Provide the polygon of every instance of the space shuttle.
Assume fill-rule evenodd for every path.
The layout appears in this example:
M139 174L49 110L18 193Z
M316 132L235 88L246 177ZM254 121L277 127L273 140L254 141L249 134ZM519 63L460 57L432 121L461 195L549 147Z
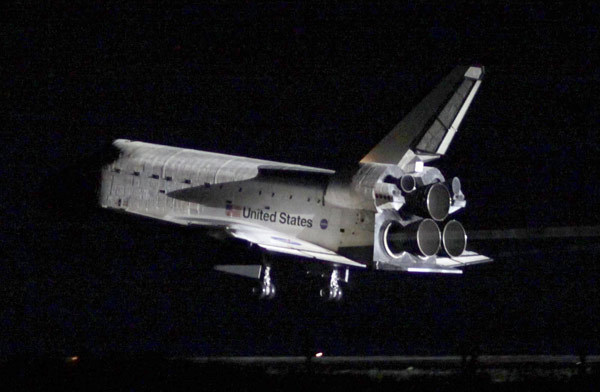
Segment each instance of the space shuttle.
M437 273L460 274L464 267L491 261L489 257L467 250L467 234L461 223L453 218L453 214L467 206L459 178L447 178L432 164L447 152L481 84L485 69L480 66L459 66L454 69L372 149L358 162L338 171L121 139L113 141L119 157L102 167L99 200L101 207L182 225L209 228L210 232L242 240L259 247L267 254L287 254L302 261L301 266L319 265L327 270L326 279L328 283L319 294L330 301L342 299L342 283L347 283L351 269L369 269L416 273ZM270 257L253 264L220 264L213 267L218 271L258 279L258 294L264 298L272 298L276 291L272 276L277 274L277 258Z

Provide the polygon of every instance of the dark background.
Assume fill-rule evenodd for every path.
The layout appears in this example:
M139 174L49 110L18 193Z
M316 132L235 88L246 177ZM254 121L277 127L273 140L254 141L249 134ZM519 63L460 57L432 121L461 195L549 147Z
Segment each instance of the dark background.
M279 298L262 303L249 295L253 282L212 272L211 264L255 260L258 253L239 244L218 242L196 231L96 209L93 175L105 147L116 137L335 169L357 162L456 64L484 64L486 78L447 156L436 163L447 176L459 175L469 204L459 218L469 229L587 225L598 225L598 180L600 63L598 57L600 7L596 4L551 6L530 2L501 6L475 5L430 5L415 1L400 5L333 5L317 8L295 3L245 3L240 5L209 4L168 9L100 3L84 10L57 6L41 11L13 4L7 11L8 22L2 29L5 64L2 151L0 297L0 354L53 355L159 352L168 355L299 355L314 350L341 355L453 354L475 348L485 353L599 353L599 253L594 240L562 240L473 244L475 248L494 257L516 249L522 256L498 257L495 263L468 269L461 278L366 272L353 273L342 304L323 303L317 300L318 283L294 276L279 284ZM299 261L283 257L277 261L292 270Z

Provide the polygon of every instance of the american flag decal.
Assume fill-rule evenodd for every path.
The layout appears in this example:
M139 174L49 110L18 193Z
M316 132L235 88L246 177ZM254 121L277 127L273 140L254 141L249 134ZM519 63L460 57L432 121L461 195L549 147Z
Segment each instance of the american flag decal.
M236 205L233 205L229 203L227 203L226 206L226 216L233 217L240 217L241 215L241 207Z

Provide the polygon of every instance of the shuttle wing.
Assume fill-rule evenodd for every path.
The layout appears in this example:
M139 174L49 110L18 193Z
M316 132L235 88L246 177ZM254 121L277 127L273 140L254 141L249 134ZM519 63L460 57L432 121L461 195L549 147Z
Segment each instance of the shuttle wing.
M314 259L320 260L333 263L362 268L367 268L364 264L359 263L320 246L311 243L279 232L263 228L243 225L232 225L226 230L230 235L236 238L242 239L259 246L269 251L287 254Z
M188 225L201 226L208 229L213 229L232 237L247 241L269 251L292 255L360 268L366 268L366 265L352 260L337 253L323 247L287 234L259 226L234 223L226 219L221 220L210 218L205 219L199 218L169 216L162 219L182 225Z
M480 85L484 72L484 68L476 66L458 66L451 72L410 112L394 127L390 133L363 158L361 162L372 162L388 164L399 164L406 155L420 155L430 160L445 154L465 115Z

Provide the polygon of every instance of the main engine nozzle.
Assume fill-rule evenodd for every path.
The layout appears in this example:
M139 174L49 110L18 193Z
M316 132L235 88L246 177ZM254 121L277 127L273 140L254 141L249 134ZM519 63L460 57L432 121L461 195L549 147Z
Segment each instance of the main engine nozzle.
M440 248L441 240L441 234L436 222L431 219L426 219L403 227L400 223L393 221L386 226L383 233L383 243L387 252L393 257L399 257L401 253L405 251L418 253L424 256L432 256L436 254Z
M451 199L450 193L447 187L441 183L436 183L424 186L418 188L413 192L406 195L406 209L411 212L421 216L428 216L437 221L443 221L448 215L450 207Z
M443 230L442 237L443 249L445 253L451 257L456 257L461 255L465 251L467 243L467 235L465 230L462 224L456 220L452 220L446 224Z

